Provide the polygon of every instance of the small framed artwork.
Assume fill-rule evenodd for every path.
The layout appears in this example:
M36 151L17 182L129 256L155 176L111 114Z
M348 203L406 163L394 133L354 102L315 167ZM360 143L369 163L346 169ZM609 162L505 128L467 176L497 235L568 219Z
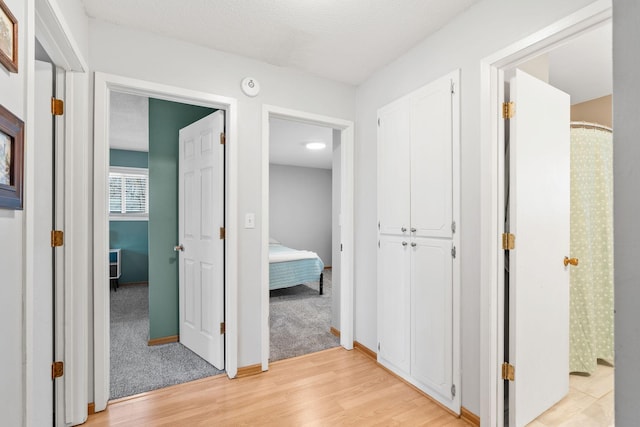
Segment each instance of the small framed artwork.
M18 73L18 25L17 21L3 0L0 0L0 63L11 72Z
M18 118L0 104L0 208L4 209L23 210L23 191L24 127L24 122Z

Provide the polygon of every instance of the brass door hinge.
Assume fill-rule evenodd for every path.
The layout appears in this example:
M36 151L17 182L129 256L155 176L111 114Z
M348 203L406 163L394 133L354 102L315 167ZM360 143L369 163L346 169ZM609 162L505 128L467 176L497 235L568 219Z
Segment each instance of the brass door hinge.
M225 145L226 143L226 137L224 132L220 133L220 143L221 145Z
M63 376L64 372L64 362L60 361L56 361L52 363L51 375L52 379L52 380Z
M502 249L505 250L511 250L515 249L515 235L510 233L503 233L502 236Z
M56 247L63 246L64 242L64 232L60 230L52 230L51 233L51 245L52 247Z
M57 116L63 115L64 113L64 101L59 99L53 98L51 98L51 111L52 115Z
M501 376L503 380L514 381L515 379L515 370L514 366L506 362L502 364L502 374Z
M224 227L220 227L220 239L225 239L225 229Z
M225 334L226 330L226 327L225 322L221 322L220 325L220 333L221 335Z
M515 113L515 106L514 102L504 102L502 105L502 118L505 119L510 119L514 117Z

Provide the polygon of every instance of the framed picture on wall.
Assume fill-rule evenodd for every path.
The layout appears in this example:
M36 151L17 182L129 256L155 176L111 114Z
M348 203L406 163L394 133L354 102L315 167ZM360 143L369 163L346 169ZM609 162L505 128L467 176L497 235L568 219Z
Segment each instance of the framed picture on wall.
M16 73L18 72L18 25L17 21L3 0L0 0L0 61L7 70Z
M0 208L6 209L23 210L23 186L24 132L24 122L18 118L0 104Z

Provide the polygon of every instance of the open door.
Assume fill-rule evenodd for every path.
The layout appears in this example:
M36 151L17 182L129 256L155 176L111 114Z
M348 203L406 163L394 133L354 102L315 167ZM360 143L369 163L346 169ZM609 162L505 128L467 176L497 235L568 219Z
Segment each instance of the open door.
M570 103L569 95L517 69L510 85L511 99L514 103L515 113L509 123L510 172L509 177L509 211L510 233L515 234L515 248L509 252L509 363L515 370L514 380L509 382L509 427L524 426L559 401L569 392L569 267L565 267L564 256L570 256Z
M35 61L35 136L33 140L36 145L34 151L35 171L34 175L35 183L34 207L35 223L34 235L38 237L34 249L34 263L37 267L34 271L34 324L33 328L34 342L38 343L38 351L33 354L34 372L34 398L40 410L34 414L34 425L51 425L54 419L54 386L51 374L51 365L54 359L53 325L54 319L54 254L51 242L51 232L54 228L54 201L53 182L55 178L53 166L53 137L53 117L51 111L51 100L53 93L53 67L49 62Z
M224 112L220 110L180 130L179 138L179 243L175 248L179 253L179 300L180 342L218 369L224 369L224 190L224 146L221 139L224 128Z

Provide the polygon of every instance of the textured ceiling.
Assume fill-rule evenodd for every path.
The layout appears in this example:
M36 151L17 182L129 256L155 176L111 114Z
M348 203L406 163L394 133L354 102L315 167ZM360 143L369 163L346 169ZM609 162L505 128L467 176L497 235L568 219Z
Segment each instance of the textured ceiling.
M148 98L139 96L121 93L112 91L110 97L109 142L110 148L117 149L148 152L149 137L148 128Z
M256 59L279 66L295 68L334 80L355 85L360 84L376 70L392 61L479 0L233 0L82 0L88 15L94 18L167 36Z
M328 169L332 169L332 142L333 132L332 128L302 123L283 119L271 118L269 122L270 127L269 150L269 159L270 163L275 164ZM326 148L322 150L308 150L305 146L307 142L325 142Z

